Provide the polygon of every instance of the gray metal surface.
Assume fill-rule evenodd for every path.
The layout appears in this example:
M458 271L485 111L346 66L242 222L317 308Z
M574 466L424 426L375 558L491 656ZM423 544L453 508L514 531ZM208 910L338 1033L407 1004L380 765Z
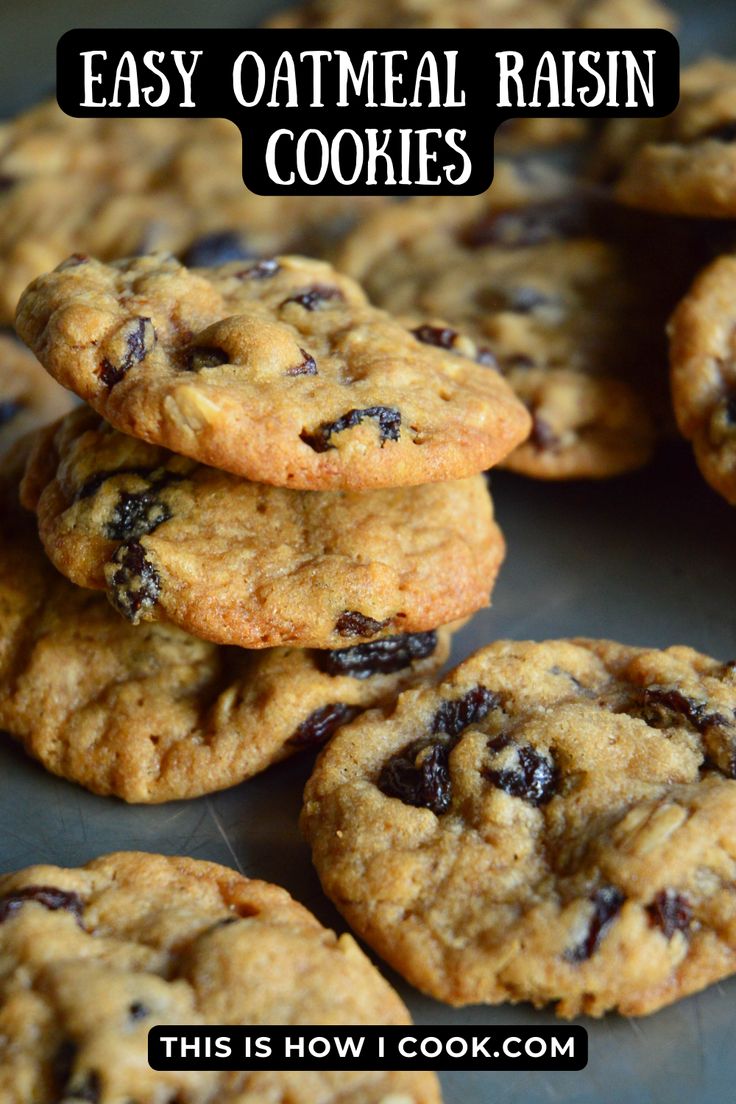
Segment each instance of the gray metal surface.
M477 616L458 638L454 659L497 637L538 638L576 634L609 637L636 644L687 643L724 659L736 656L736 514L702 484L685 447L671 447L649 471L601 485L540 485L499 472L492 479L498 514L508 540L508 556L491 609ZM38 861L76 865L111 849L140 848L215 860L284 885L325 922L341 930L344 924L323 896L296 827L301 790L309 770L307 760L289 762L233 790L204 799L145 809L99 798L48 775L9 743L0 745L0 869L12 869ZM640 1021L611 1016L600 1022L582 1020L590 1034L590 1064L583 1073L456 1073L442 1077L447 1104L533 1104L565 1100L569 1104L722 1104L735 1098L736 979ZM53 45L58 34L73 25L152 25L149 3L37 2L31 8L21 4L1 13L0 102L8 108L30 100L53 82ZM389 973L420 1024L551 1024L553 1016L523 1006L453 1011L418 995ZM159 2L154 10L157 25L241 25L268 4ZM682 46L692 55L706 45L726 49L736 38L728 17L731 3L698 5L699 19L685 22ZM33 76L13 63L20 50L37 61ZM696 5L672 4L683 11Z

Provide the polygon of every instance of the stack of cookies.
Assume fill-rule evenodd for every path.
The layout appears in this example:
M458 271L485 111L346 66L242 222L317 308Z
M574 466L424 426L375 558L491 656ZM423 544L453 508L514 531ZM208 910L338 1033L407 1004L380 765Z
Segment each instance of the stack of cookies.
M77 255L30 285L19 303L17 330L52 376L86 402L20 445L11 468L24 464L21 503L36 514L44 560L29 518L12 506L2 554L7 656L0 688L0 723L50 769L95 790L135 801L158 801L199 794L239 782L298 748L317 747L341 724L438 668L449 654L450 625L486 605L505 549L482 471L500 460L528 434L529 414L471 339L448 353L428 326L411 331L368 303L359 286L324 263L290 256L191 271L166 254L107 264ZM6 499L15 496L14 476L6 474Z

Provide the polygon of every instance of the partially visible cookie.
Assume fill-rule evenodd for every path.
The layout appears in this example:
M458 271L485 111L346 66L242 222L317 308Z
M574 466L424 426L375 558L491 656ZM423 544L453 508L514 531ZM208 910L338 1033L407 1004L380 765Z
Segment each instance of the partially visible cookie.
M707 481L732 504L736 506L736 256L722 256L702 272L675 311L670 324L671 383L674 409L680 431L692 443L698 465Z
M461 481L359 494L293 491L249 482L115 432L88 408L82 408L39 436L23 484L23 503L37 511L42 544L55 566L77 585L106 590L114 608L132 623L166 620L208 640L254 648L288 644L303 647L338 648L407 632L422 632L465 616L486 604L505 550L483 475Z
M538 1007L554 1001L559 1015L646 1014L736 972L736 664L722 663L682 646L660 651L589 640L494 643L475 654L434 688L406 691L393 710L370 712L341 731L321 756L306 789L302 822L324 889L357 932L415 986L450 1004L531 1000Z
M736 65L733 61L712 57L701 60L682 72L680 102L674 113L662 119L622 119L609 121L604 128L595 160L594 172L599 178L613 183L615 197L622 203L663 213L709 218L733 218L736 214Z
M50 1104L62 1100L114 1104L126 1100L149 1104L178 1099L191 1104L264 1104L265 1100L328 1104L439 1104L439 1090L434 1075L423 1072L184 1072L156 1072L147 1062L147 1035L153 1025L297 1025L410 1024L405 1006L348 935L337 937L284 890L210 862L131 852L101 856L78 870L41 864L0 878L0 951L4 965L0 988L0 1096L17 1104Z
M654 410L666 376L665 312L655 300L662 280L626 252L625 231L611 236L600 228L611 220L601 206L561 181L498 162L493 188L482 196L414 200L366 219L346 240L335 263L363 283L372 301L404 318L421 341L486 364L489 375L502 375L529 409L533 419L532 435L504 460L504 467L539 478L609 477L642 466L650 456L655 440Z
M55 103L45 103L0 126L0 322L11 323L21 291L33 278L53 268L73 252L87 252L103 260L166 249L181 255L194 265L212 265L235 259L244 260L294 249L319 254L365 209L385 201L370 197L258 196L247 190L242 181L242 138L235 124L223 119L76 119L63 114Z
M33 283L22 297L18 315L18 330L51 374L90 403L118 429L222 469L260 482L305 489L366 489L459 478L482 470L498 461L528 433L529 417L502 378L478 365L422 343L384 312L370 306L359 285L327 264L296 256L189 271L170 257L152 256L107 265L78 256Z
M574 0L557 0L551 5L548 0L312 0L272 16L267 25L277 28L397 28L498 29L537 28L541 29L651 27L673 28L675 22L672 13L657 0ZM509 150L521 147L548 146L581 139L588 132L583 119L512 119L499 130L495 144L497 149Z
M160 802L196 796L237 784L291 754L319 747L336 729L363 709L391 700L399 690L435 673L448 658L451 630L399 636L330 651L279 648L256 651L217 647L169 625L147 624L137 628L123 623L102 596L74 586L55 571L41 549L32 518L19 509L16 483L4 476L0 546L0 726L16 738L45 768L98 793L115 795L129 802Z
M75 401L73 396L54 381L13 333L0 330L0 454L27 432L56 419L73 407Z

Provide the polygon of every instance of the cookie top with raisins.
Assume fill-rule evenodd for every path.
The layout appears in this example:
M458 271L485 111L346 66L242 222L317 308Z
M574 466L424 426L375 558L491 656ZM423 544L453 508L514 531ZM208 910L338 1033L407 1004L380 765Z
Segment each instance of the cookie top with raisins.
M472 362L421 342L387 314L370 306L358 285L325 263L298 257L282 257L250 263L236 262L213 269L189 270L170 257L148 256L111 265L76 256L52 273L36 280L23 295L18 314L18 330L53 376L78 393L118 429L210 465L260 482L302 489L360 489L418 484L463 477L492 466L529 433L529 416L500 376Z
M192 797L235 785L293 753L317 749L341 725L365 709L391 701L397 692L438 671L449 655L451 629L401 635L327 651L292 648L250 650L221 647L198 639L171 625L147 623L136 628L123 622L103 596L74 586L52 568L39 542L32 517L19 509L16 488L5 476L2 498L3 522L0 549L0 727L18 740L46 769L98 793L120 797L129 802L153 803Z
M386 201L375 197L259 196L246 189L242 180L242 139L236 125L224 119L75 119L64 114L55 102L46 102L0 125L0 323L12 323L19 295L32 279L50 270L75 251L105 260L158 250L171 250L192 265L213 265L232 260L251 260L292 249L320 255L362 211Z
M23 483L23 503L37 512L41 539L53 564L77 585L106 590L113 605L130 623L166 620L212 642L258 648L285 645L334 649L405 633L422 632L463 617L486 605L505 550L484 477L365 493L296 491L247 481L115 431L89 408L81 408L38 436Z
M710 56L682 71L680 103L672 115L659 119L622 119L609 121L603 130L593 166L594 173L602 180L613 184L615 197L624 204L657 212L706 218L733 218L736 214L736 62Z
M191 1104L243 1104L247 1101L311 1099L330 1104L349 1098L367 1104L399 1100L408 1104L439 1104L439 1091L434 1074L413 1071L337 1072L157 1072L147 1062L147 1039L151 1026L184 1023L210 1025L410 1024L405 1005L348 934L337 936L279 886L248 878L213 862L131 852L105 855L76 870L41 864L0 877L0 950L5 966L0 986L3 1007L2 1078L18 1104L51 1104L62 1099L108 1104L126 1099L148 1104L180 1098ZM311 1093L302 1095L306 1076Z
M0 331L0 454L26 433L58 418L75 405L74 397L55 382L45 371L36 359L11 331Z
M460 356L475 356L489 371L506 379L533 417L532 435L503 461L504 466L531 477L552 479L609 477L642 466L651 454L667 402L665 321L687 279L669 291L679 272L672 246L663 273L652 273L656 228L630 224L632 216L532 162L521 168L500 160L491 190L477 197L418 198L367 217L345 241L335 263L362 283L375 305L392 309L422 341Z
M589 639L538 643L501 641L480 650L435 687L406 691L393 709L370 712L342 730L322 754L306 789L302 822L324 888L358 934L414 985L450 1004L531 1000L538 1007L554 1001L561 1016L649 1013L736 971L736 669L682 646L660 651Z
M680 431L692 444L699 468L712 487L732 504L736 506L736 257L726 254L703 270L674 313L669 326L672 398L675 414Z

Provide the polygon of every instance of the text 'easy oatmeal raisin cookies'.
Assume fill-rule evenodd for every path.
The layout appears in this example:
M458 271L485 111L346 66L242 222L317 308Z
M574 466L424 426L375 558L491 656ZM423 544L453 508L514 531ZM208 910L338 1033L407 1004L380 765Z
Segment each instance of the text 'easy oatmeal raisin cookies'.
M293 256L190 271L171 258L153 255L107 266L80 256L34 282L21 299L18 330L51 374L86 400L119 430L258 482L304 489L361 489L423 483L463 477L493 465L526 436L530 427L527 413L500 376L438 348L428 348L385 313L370 306L358 285L326 264Z
M306 788L302 822L324 889L357 932L414 985L450 1004L531 1000L537 1007L554 1001L561 1016L600 1015L613 1008L628 1016L649 1013L736 971L736 719L736 669L681 646L660 651L589 640L538 643L497 642L473 655L436 687L405 692L393 710L371 712L342 730L323 753Z
M249 482L115 431L89 408L82 408L38 435L23 484L23 503L37 511L42 542L54 565L77 585L106 590L118 613L133 623L167 620L207 640L253 648L287 645L333 649L393 635L429 630L465 616L486 605L504 553L503 539L495 521L485 478L481 474L460 481L363 493L297 491Z
M50 1104L62 1100L115 1104L124 1100L152 1104L179 1099L191 1104L252 1104L288 1100L294 1104L439 1104L439 1089L433 1073L406 1071L371 1072L335 1071L158 1072L147 1061L147 1035L153 1025L406 1025L411 1022L403 1003L347 934L337 937L282 889L210 862L131 852L103 856L76 870L41 864L0 878L0 953L5 967L0 982L0 1096L17 1104Z
M421 341L462 357L475 357L490 373L504 377L533 416L531 436L504 460L504 467L538 478L605 478L642 466L651 456L666 373L665 319L672 304L658 302L662 280L631 246L638 232L611 228L611 213L559 177L498 162L493 187L482 196L410 200L399 208L367 218L347 239L335 263L361 282L372 301L401 317Z
M48 770L97 793L114 795L130 802L153 803L192 797L235 785L294 753L314 750L363 709L390 701L398 691L436 672L449 656L451 630L446 628L324 651L290 648L257 650L219 647L165 624L127 625L101 595L72 585L51 566L39 542L32 516L19 509L17 481L4 472L0 503L4 523L0 539L0 727L12 735Z

